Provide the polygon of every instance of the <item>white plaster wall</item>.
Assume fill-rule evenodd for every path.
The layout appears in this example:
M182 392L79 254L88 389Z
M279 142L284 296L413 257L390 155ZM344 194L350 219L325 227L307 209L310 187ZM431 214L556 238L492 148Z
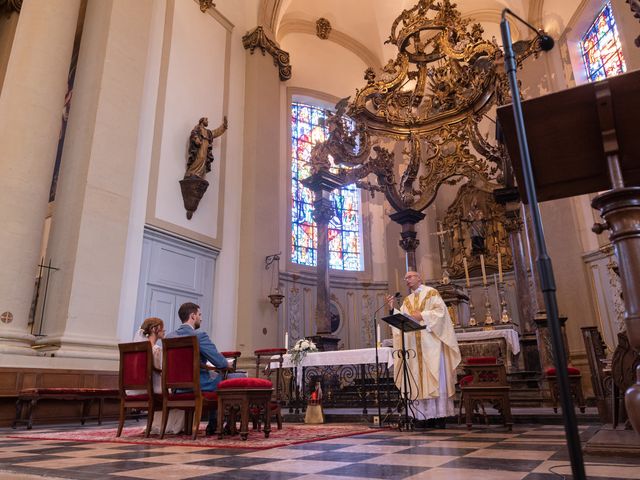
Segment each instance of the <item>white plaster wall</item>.
M166 7L166 0L154 2L152 14L149 50L143 95L136 161L133 183L132 195L123 276L121 286L121 295L117 331L117 338L123 342L129 341L134 324L139 325L143 319L135 318L135 313L141 262L142 247L151 156L158 90Z
M238 344L237 319L237 301L239 289L240 227L242 188L242 173L244 157L243 142L245 76L246 55L242 42L242 36L255 25L255 18L257 14L257 1L218 0L215 7L235 26L231 33L230 46L228 114L229 128L226 134L227 140L225 171L224 205L223 218L223 242L216 266L215 280L216 288L213 305L212 332L217 346L222 350L236 349Z
M190 2L176 0L174 13L164 109L163 126L158 174L158 183L155 214L157 218L213 238L217 237L217 221L219 213L218 196L220 185L220 171L221 159L220 150L221 138L214 140L213 149L215 160L212 165L212 170L207 176L210 185L191 220L186 218L179 182L184 175L189 135L191 130L201 117L209 117L209 128L214 129L221 124L223 117L226 30L218 21L208 14L204 14Z

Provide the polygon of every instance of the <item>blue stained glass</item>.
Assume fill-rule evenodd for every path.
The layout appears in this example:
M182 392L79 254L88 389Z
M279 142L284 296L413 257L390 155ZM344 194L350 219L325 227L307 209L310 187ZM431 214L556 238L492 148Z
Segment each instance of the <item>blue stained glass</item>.
M313 106L293 102L291 110L292 189L291 224L291 262L314 267L317 263L317 236L315 222L313 218L313 193L301 185L300 181L312 173L310 162L312 149L315 144L325 140L328 133L325 123L329 111ZM329 265L332 269L359 271L363 270L361 255L360 217L360 192L353 184L342 189L332 192L331 196L336 212L329 224L329 248L330 252ZM331 170L338 172L336 168Z
M617 75L626 71L626 64L621 50L621 46L615 19L612 12L610 3L607 3L597 16L592 24L582 38L580 45L587 75L590 81L597 81L608 77Z

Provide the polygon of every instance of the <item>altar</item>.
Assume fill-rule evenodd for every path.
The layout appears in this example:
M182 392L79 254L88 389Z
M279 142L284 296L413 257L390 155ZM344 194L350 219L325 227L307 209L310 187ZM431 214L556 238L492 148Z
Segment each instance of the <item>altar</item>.
M375 382L376 378L376 348L371 348L308 353L298 365L293 365L290 353L283 356L282 368L292 373L283 376L285 383L283 390L283 398L291 413L298 413L305 410L307 394L317 381L321 381L323 393L323 406L331 408L362 408L362 413L367 414L369 408L377 407ZM380 403L389 414L392 408L398 404L399 394L393 380L394 350L390 347L379 347L378 352L378 372L380 388ZM273 370L279 368L277 357L273 357L269 367Z
M376 348L360 349L329 351L308 353L298 366L293 363L289 354L283 356L282 368L284 369L282 389L282 397L292 414L304 411L308 394L319 380L324 394L323 405L329 408L362 408L362 413L367 414L369 409L377 408L375 383L376 375ZM508 372L517 368L517 359L520 352L519 333L513 328L497 328L490 330L483 330L456 332L463 360L472 356L494 356L503 360ZM378 352L378 369L381 407L389 413L399 404L399 393L394 382L394 365L396 356L392 347L379 347ZM279 369L278 356L272 358L270 365L271 370Z

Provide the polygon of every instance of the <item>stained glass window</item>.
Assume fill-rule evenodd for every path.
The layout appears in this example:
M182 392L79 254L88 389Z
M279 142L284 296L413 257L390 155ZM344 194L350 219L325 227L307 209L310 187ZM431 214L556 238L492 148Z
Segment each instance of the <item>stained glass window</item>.
M324 141L328 133L325 123L328 111L312 105L294 102L291 107L292 147L292 171L291 186L292 198L291 223L292 227L291 258L294 263L310 266L317 265L317 231L316 224L312 217L313 207L313 193L299 182L311 174L310 157L312 148L317 142ZM361 239L360 191L353 184L332 192L331 196L336 214L329 224L329 267L336 270L363 271Z
M597 16L593 23L584 35L580 44L587 75L590 81L597 81L608 77L617 75L626 71L626 64L622 53L620 41L617 28L610 3L607 3Z

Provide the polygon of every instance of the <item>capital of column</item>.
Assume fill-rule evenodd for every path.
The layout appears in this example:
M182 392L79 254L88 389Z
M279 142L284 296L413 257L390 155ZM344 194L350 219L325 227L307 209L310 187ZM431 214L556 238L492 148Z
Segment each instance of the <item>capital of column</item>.
M329 199L321 198L313 202L314 209L312 215L314 220L319 224L327 224L332 219L335 214L335 211L332 203Z
M419 246L420 242L415 231L409 231L407 232L401 232L401 239L399 242L400 247L407 252L414 252L417 248Z
M247 33L242 39L244 48L249 50L252 55L255 49L259 48L263 54L268 53L273 57L274 65L278 67L280 80L285 81L291 78L292 71L290 63L289 53L283 50L272 40L267 36L262 26L257 26L254 30Z

